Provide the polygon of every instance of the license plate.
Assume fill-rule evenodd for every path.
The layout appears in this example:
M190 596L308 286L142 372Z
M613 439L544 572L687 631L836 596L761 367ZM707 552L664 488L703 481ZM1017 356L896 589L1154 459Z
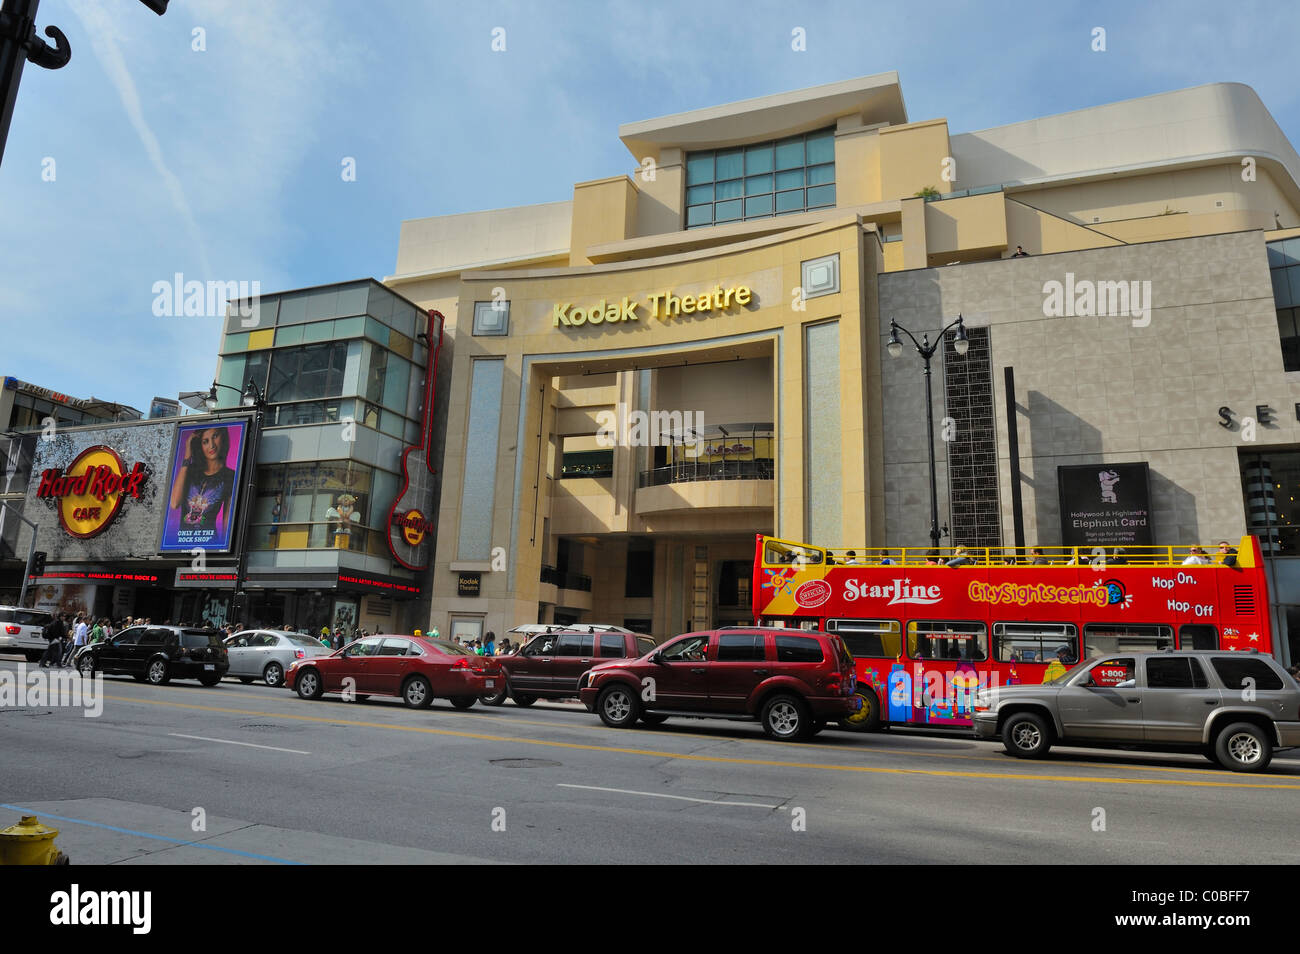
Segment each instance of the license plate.
M494 680L488 679L485 684L487 688L494 688L495 684Z
M204 667L205 671L215 671L215 664L205 664Z

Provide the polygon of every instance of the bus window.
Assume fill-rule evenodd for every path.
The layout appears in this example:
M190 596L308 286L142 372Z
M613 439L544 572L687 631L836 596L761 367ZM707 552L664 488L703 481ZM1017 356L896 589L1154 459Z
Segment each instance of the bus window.
M1179 630L1179 648L1185 650L1217 650L1219 646L1216 626L1208 624L1183 624Z
M988 659L987 627L983 622L921 621L909 621L907 628L907 643L908 655L913 659L960 660L983 661Z
M829 619L826 623L826 631L839 634L853 658L897 658L901 653L901 627L897 620Z
M1160 651L1173 648L1173 628L1165 625L1086 624L1084 630L1086 656L1123 652L1139 652Z
M823 561L822 550L774 541L768 541L764 549L763 559L765 564L774 565L820 565Z
M994 660L1001 662L1016 662L1049 663L1056 659L1068 667L1078 661L1078 644L1077 627L1072 624L1050 623L999 623L994 623L993 632Z

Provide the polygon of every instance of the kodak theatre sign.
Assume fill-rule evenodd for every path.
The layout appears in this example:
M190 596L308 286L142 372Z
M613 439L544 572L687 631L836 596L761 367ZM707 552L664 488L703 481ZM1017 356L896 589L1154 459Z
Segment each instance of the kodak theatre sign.
M645 307L649 317L665 320L683 315L726 311L730 309L749 305L753 299L751 288L742 285L724 289L720 284L710 292L679 297L668 291L647 296ZM572 327L637 320L641 317L637 310L642 303L624 295L620 302L601 300L585 308L576 307L571 303L556 303L553 307L553 328Z

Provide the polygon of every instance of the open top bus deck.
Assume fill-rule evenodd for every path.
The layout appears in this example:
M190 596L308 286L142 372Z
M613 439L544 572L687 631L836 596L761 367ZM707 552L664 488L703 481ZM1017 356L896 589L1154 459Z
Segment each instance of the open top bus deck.
M1258 540L1246 535L1226 560L1206 546L1131 547L1119 552L1085 548L1043 548L1035 563L1015 548L825 548L758 534L751 592L756 623L824 629L839 634L853 654L864 707L849 727L868 729L887 723L970 726L973 697L978 688L1049 681L1082 659L1115 652L1181 649L1274 651L1263 562ZM1203 549L1210 563L1185 563Z

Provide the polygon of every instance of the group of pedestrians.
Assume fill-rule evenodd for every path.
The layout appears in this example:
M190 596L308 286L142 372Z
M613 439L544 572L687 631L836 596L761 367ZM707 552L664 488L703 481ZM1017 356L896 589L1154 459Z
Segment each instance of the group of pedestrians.
M49 624L44 627L43 634L47 641L47 647L40 661L41 668L69 666L77 650L84 646L111 638L121 627L120 623L116 625L107 618L95 619L88 615L77 614L73 617L66 615L55 615ZM128 619L125 625L132 625L132 621Z

